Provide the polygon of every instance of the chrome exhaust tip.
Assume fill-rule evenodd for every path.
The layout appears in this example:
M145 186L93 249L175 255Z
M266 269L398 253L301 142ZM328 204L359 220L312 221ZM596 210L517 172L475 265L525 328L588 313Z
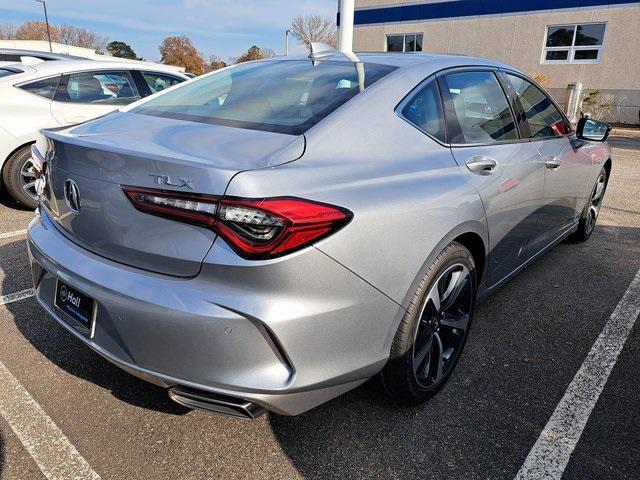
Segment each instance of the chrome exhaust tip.
M263 414L266 410L262 407L250 402L241 399L193 389L178 386L169 389L168 394L172 401L188 408L203 410L230 417L252 420Z

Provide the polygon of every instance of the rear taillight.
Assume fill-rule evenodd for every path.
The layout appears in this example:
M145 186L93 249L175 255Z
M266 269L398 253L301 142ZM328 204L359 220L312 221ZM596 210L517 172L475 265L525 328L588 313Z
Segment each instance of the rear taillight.
M137 210L209 228L218 234L243 258L262 259L280 256L305 247L339 230L353 217L350 211L335 206L292 197L284 197L260 199L245 199L229 197L219 197L131 187L123 187L123 191Z

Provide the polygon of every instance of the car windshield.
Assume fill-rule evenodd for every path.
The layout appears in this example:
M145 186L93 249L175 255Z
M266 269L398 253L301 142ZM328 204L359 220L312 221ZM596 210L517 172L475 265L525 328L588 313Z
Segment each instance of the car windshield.
M355 68L358 64L342 61L326 61L318 62L276 60L272 61L242 64L189 83L145 103L132 111L137 113L191 121L296 135L303 133L360 92L362 88L366 88L395 69L391 66L376 64L363 64L363 68Z

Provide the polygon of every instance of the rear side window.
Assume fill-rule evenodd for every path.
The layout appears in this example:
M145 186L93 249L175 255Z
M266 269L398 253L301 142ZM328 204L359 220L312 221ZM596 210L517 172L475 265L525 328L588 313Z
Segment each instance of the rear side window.
M375 64L359 64L343 61L273 61L241 64L187 83L171 92L158 96L132 111L136 113L179 119L183 120L297 135L301 134L359 93L395 69L395 67Z
M404 107L401 112L404 117L413 124L422 130L428 133L440 141L445 142L445 127L441 101L437 85L435 81L431 81L416 94L411 99Z
M66 80L66 84L56 96L56 100L71 103L96 104L124 104L129 103L140 98L132 78L128 72L120 71L112 72L88 72L69 75Z
M179 78L163 74L150 72L142 72L142 75L146 83L149 87L152 94L156 93L182 82L183 80Z
M505 74L516 92L524 111L525 116L530 128L530 138L540 138L561 136L570 133L572 130L570 124L547 96L533 84L515 75Z
M454 119L460 126L459 132L449 139L450 143L459 144L489 143L519 139L512 112L506 97L494 73L489 71L465 72L446 74L444 83L447 87L449 96L451 100Z
M59 83L60 75L55 77L39 80L22 85L19 88L23 89L29 92L40 96L49 99L53 98Z

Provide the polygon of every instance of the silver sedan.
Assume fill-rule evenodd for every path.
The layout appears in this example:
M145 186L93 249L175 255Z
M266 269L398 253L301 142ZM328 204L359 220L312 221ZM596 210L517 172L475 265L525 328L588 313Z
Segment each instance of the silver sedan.
M29 250L37 297L42 306L79 340L128 372L167 388L171 397L183 405L251 419L267 409L285 415L297 415L379 375L388 393L403 404L423 403L451 377L467 338L476 304L559 241L586 241L594 229L611 169L607 125L583 118L575 130L549 95L526 75L506 65L472 57L425 55L365 54L349 58L337 54L319 59L271 59L230 67L176 87L91 122L63 130L45 132L34 151L39 173L40 212L29 228Z

